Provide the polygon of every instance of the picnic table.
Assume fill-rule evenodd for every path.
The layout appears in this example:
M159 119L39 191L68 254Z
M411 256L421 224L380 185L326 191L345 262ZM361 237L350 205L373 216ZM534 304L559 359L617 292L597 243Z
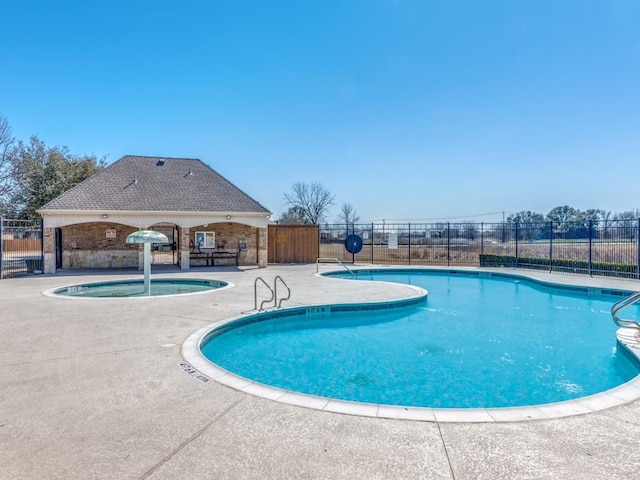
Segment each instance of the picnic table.
M214 248L205 248L195 244L190 253L190 264L193 266L216 266L216 260L232 260L236 266L239 265L239 250L235 250L227 249L225 244L219 244Z

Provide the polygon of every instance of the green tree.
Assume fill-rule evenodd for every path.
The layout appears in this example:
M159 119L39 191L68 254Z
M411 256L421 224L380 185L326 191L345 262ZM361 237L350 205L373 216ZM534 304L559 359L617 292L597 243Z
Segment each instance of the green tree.
M518 233L520 239L527 240L538 239L542 237L544 233L544 221L545 219L543 215L539 213L528 211L520 211L507 217L507 223L518 223L519 232Z
M8 155L10 164L12 187L10 199L18 216L22 218L39 218L36 210L82 181L101 170L105 167L105 159L99 159L94 155L77 156L70 153L66 147L47 147L37 136L32 136L28 144L21 141L9 151Z
M554 222L558 228L564 228L567 221L570 221L571 217L575 216L578 211L575 208L564 205L566 206L559 206L552 209L547 215L547 220Z
M292 185L292 192L283 196L289 205L297 209L302 214L303 223L318 224L325 218L331 205L333 205L335 196L320 183L313 183L309 184L302 182L297 182Z
M605 218L607 212L601 209L587 209L586 211L582 212L581 212L584 218L589 221L598 222Z
M528 211L523 210L514 214L509 215L507 218L507 222L512 223L531 224L540 223L544 222L544 214Z
M279 224L290 225L298 225L305 224L304 214L299 207L290 207L287 211L283 213L278 221Z

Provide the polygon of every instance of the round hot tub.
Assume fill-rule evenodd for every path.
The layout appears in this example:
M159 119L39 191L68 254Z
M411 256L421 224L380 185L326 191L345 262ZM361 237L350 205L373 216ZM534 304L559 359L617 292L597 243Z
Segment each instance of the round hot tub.
M229 286L227 282L217 280L199 279L186 279L164 278L162 279L153 279L150 283L150 292L146 294L143 280L122 280L79 284L56 288L44 293L57 296L87 298L140 297L149 297L190 294L206 292Z

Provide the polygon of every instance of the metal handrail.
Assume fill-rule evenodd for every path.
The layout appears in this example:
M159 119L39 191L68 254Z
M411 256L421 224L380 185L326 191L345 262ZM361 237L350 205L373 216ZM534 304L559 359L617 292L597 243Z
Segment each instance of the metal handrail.
M254 282L254 310L262 311L264 303L269 303L275 299L275 292L267 283L262 277L257 277ZM263 300L260 305L260 307L258 310L257 299L257 293L258 281L260 281L268 288L271 293L271 298L267 300Z
M281 308L282 301L289 300L291 296L291 290L282 278L281 276L277 275L274 279L274 294L275 296L274 307L277 302L277 308ZM277 290L277 284L279 279L282 284L285 288L286 288L288 293L286 299L285 297L281 298L279 302L278 303Z
M613 319L614 323L620 327L630 327L635 329L640 330L640 322L635 320L629 319L624 319L619 317L618 314L621 310L635 303L640 302L640 292L637 292L623 299L618 302L612 307L611 312Z
M350 273L355 276L357 276L357 274L342 263L339 259L332 257L318 257L316 261L316 273L318 273L319 269L319 264L321 260L324 261L332 261L336 263L337 263L343 267Z

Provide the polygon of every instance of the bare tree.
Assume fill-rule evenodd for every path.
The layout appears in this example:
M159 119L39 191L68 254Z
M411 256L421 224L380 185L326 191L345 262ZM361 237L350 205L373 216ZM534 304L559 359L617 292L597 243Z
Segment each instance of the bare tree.
M339 213L338 217L338 223L343 223L347 225L352 225L359 221L360 219L354 207L351 204L345 203L341 207L340 215Z
M602 224L601 223L602 229L602 238L610 238L611 234L611 229L613 222L613 212L609 210L608 211L602 210L601 214Z
M315 224L319 224L327 214L330 206L333 205L335 196L320 183L313 183L309 184L302 182L297 182L292 185L292 192L283 196L289 205L294 208L301 214L303 223Z
M4 115L0 115L0 201L4 200L11 189L11 181L12 175L10 158L10 151L14 143L14 139L12 135L12 131L6 118Z
M460 225L461 229L463 233L463 238L470 240L475 240L478 235L478 231L477 224L469 221L463 221Z
M619 212L615 214L614 219L616 222L618 227L618 232L622 234L626 238L633 238L635 233L634 222L637 218L637 210L636 212L629 210L630 211Z

